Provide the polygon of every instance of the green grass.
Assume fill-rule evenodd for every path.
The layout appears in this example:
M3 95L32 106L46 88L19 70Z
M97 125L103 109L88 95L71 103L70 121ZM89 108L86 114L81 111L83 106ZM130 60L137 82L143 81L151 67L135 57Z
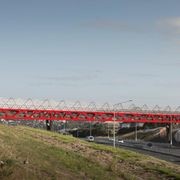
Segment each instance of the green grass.
M128 179L126 180L143 178L144 179L167 179L170 177L173 179L180 179L180 175L179 166L130 151L117 148L115 149L108 146L85 142L70 136L65 136L55 133L42 130L19 126L15 127L11 127L0 125L0 160L6 164L0 168L0 179L101 179Z

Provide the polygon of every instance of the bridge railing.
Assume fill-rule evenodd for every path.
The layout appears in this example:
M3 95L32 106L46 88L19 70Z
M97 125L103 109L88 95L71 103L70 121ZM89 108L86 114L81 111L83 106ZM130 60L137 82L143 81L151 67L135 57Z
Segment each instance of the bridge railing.
M5 98L0 98L0 108L18 109L22 109L43 110L60 110L69 111L67 110L76 111L80 111L109 112L125 112L154 113L169 114L173 113L180 114L180 106L174 109L169 106L167 106L164 108L162 108L157 105L152 108L149 108L146 104L140 107L141 106L136 106L134 103L127 107L127 104L126 106L121 103L115 104L103 103L105 104L98 104L94 102L87 103L78 101L74 102L61 100L62 101L56 101L47 99L43 100L38 100L36 99L34 100L30 98L29 99L25 99Z

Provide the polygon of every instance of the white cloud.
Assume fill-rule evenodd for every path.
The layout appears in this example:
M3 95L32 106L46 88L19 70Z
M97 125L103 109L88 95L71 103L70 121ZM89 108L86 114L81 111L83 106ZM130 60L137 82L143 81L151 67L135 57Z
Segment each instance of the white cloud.
M168 41L172 42L175 46L174 48L178 51L179 51L180 45L180 16L178 17L173 17L162 19L161 18L158 22L157 20L157 26L160 34L164 36L165 40Z
M159 21L158 22L158 26L165 31L172 34L180 35L180 17L171 17L173 18L169 18L163 19Z

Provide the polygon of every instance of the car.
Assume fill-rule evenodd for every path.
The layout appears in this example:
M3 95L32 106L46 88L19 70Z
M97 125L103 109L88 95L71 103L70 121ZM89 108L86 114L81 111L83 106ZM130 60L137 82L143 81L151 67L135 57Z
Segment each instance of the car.
M152 148L153 145L150 141L148 144L147 142L147 146L150 148Z
M13 126L17 126L17 122L12 120L9 120L8 123L8 125Z
M89 142L93 142L94 141L94 137L92 136L88 136L87 139Z
M124 140L120 139L117 141L120 143L124 143Z

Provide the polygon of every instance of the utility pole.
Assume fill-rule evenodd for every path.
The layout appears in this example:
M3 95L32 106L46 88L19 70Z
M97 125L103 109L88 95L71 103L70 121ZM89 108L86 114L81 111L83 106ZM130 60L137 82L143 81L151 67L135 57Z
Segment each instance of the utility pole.
M135 123L135 141L137 141L137 123Z
M115 118L115 113L114 111L113 118L113 146L115 149L116 146L116 142L115 144L116 139L115 134L115 124L116 116Z
M92 121L90 121L90 136L92 136Z
M172 146L172 137L173 139L172 134L172 122L171 120L170 127L170 146Z
M65 119L64 126L64 132L66 132L66 123L67 121Z
M108 125L108 140L110 138L109 135L109 122Z

